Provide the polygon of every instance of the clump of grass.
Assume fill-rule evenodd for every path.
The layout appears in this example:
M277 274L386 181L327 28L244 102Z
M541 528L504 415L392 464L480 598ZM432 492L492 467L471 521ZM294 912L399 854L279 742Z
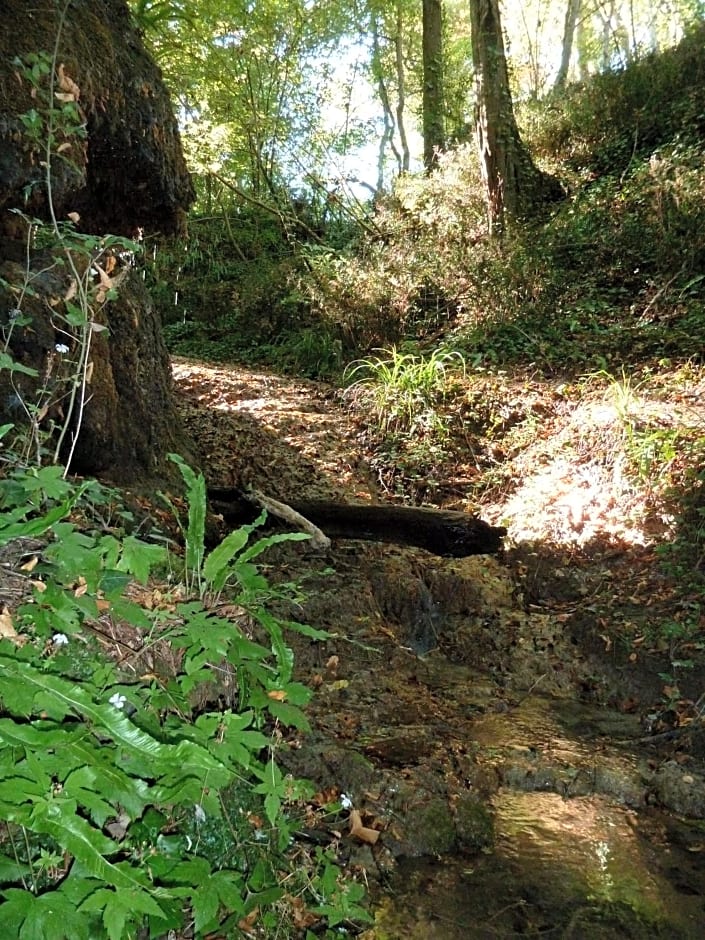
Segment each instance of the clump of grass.
M440 431L444 429L443 421L435 408L448 392L451 381L451 367L455 366L465 373L465 362L460 352L435 350L427 357L405 353L392 348L379 350L379 356L356 360L345 369L344 377L349 382L346 392L360 408L369 411L372 422L380 432Z

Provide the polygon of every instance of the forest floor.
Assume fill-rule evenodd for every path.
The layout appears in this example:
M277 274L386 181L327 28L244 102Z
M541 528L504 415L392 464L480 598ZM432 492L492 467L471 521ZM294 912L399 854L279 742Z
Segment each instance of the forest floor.
M267 573L274 580L299 580L306 598L293 615L333 635L325 644L293 639L300 679L317 690L308 712L314 729L282 758L292 772L351 796L369 827L384 830L381 850L362 844L349 856L371 882L391 878L399 859L486 850L501 790L542 791L589 800L596 794L640 811L655 804L689 817L705 818L704 764L705 634L697 591L661 553L677 534L678 487L656 487L654 479L685 480L688 435L703 437L705 410L700 403L705 378L692 372L663 381L652 375L648 386L608 383L557 384L525 377L485 376L459 382L446 402L450 432L439 447L409 435L391 446L371 429L368 415L337 388L301 379L176 358L173 370L184 423L198 446L209 485L255 487L284 502L329 499L407 502L469 511L510 530L502 556L446 559L410 547L340 540L327 552L314 552L301 542L276 546ZM527 911L523 930L542 922L565 925L575 913L540 910L541 903ZM460 911L458 936L515 936L489 907L484 914L493 931L468 933ZM705 873L700 866L680 878L702 906ZM456 936L452 929L414 934L407 925L369 936ZM690 854L702 851L701 833L685 837ZM439 910L414 917L438 923Z
M697 595L689 593L679 570L670 570L664 552L677 533L676 513L682 512L680 487L656 484L684 476L688 455L687 440L705 434L705 376L690 371L662 382L652 376L648 395L612 384L555 384L524 378L480 377L455 387L446 411L470 415L442 446L427 445L414 434L404 435L405 442L387 450L341 389L321 383L264 372L176 359L174 374L185 425L197 444L210 486L254 487L286 503L331 499L402 503L464 510L509 529L504 556L480 562L498 569L514 609L552 618L580 655L594 656L614 678L596 686L595 698L634 711L659 705L664 695L673 702L676 682L696 698L705 692L705 676L695 664L705 644L705 618L696 617ZM467 427L476 426L480 402L492 433L472 436ZM370 550L395 554L396 548L375 546ZM425 553L408 551L430 563Z

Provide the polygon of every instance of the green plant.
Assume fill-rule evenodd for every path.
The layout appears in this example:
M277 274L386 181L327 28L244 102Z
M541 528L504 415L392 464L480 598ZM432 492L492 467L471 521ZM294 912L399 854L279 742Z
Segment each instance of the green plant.
M449 367L454 364L465 370L465 364L461 353L434 350L429 357L403 353L393 347L388 350L380 350L381 356L354 361L345 369L345 376L349 383L345 393L367 409L371 409L373 420L380 432L417 430L438 432L444 432L444 424L435 407L446 394L450 384Z
M326 894L324 911L316 883L338 881L340 873L329 858L290 859L295 806L311 796L308 786L285 775L276 763L271 721L306 727L301 707L309 697L308 689L292 681L293 657L283 638L284 625L266 610L267 585L251 562L267 545L246 546L252 526L206 556L193 554L205 582L220 591L233 574L238 585L233 600L242 610L241 620L228 620L189 600L141 606L125 592L137 580L147 592L150 571L164 559L165 547L107 533L85 534L70 519L77 507L100 502L100 490L90 482L77 486L63 479L60 467L16 471L0 480L0 544L6 552L34 551L23 588L25 599L3 614L0 654L0 931L21 938L80 938L160 936L189 924L195 935L235 934L242 919L277 930L283 901L295 883L317 919L363 915L348 889ZM97 641L106 620L117 629L116 646L128 655L112 659ZM228 703L217 689L219 676L234 676L234 690ZM250 615L271 642L271 650L251 637ZM200 533L200 510L189 514L191 537ZM139 666L140 650L150 651L151 670ZM238 815L231 796L235 791L246 813ZM314 638L323 634L296 624ZM226 850L214 853L213 838Z

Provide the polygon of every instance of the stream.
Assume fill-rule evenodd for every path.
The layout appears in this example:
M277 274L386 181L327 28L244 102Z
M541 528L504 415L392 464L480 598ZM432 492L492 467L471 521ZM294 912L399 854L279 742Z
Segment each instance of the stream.
M551 656L546 651L547 626L541 615L522 618L511 604L500 562L490 559L442 560L387 547L359 545L337 554L338 571L312 593L307 620L342 633L324 647L297 651L304 678L318 687L310 710L315 732L298 746L290 769L349 796L367 825L382 832L377 846L357 845L352 837L343 840L342 854L369 882L376 924L362 935L368 940L530 937L583 938L699 938L705 935L705 782L698 762L672 745L652 748L639 714L579 700L566 681L595 671L596 663L576 651L572 636L551 635Z
M692 724L657 736L645 719L662 694L667 657L628 641L671 610L650 548L598 537L580 551L544 539L517 544L502 557L440 558L410 547L340 540L327 551L314 551L304 543L284 543L267 552L263 571L272 582L299 583L302 593L292 602L274 602L273 612L330 632L325 643L290 634L298 678L316 691L308 710L311 732L291 734L278 756L283 769L353 803L365 827L381 833L374 846L354 838L344 811L320 837L334 846L342 865L367 882L375 924L363 931L364 940L459 940L463 938L700 938L705 936L705 744L698 702L704 686L702 668L689 671ZM182 361L174 364L183 420L201 449L212 486L255 486L277 499L382 499L354 427L335 390L304 380Z

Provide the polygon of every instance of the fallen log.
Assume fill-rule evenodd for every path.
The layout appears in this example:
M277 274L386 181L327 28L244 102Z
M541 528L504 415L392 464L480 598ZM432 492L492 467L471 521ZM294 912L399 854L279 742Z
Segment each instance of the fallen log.
M501 548L506 529L493 526L478 518L463 512L365 503L346 503L330 501L293 502L285 507L333 539L356 539L386 542L420 547L436 555L448 557L465 557L471 555L497 553ZM226 523L233 526L253 521L253 506L261 505L261 493L254 497L235 489L209 488L208 493L212 510L223 517ZM283 505L273 500L268 508L271 514L272 506Z

